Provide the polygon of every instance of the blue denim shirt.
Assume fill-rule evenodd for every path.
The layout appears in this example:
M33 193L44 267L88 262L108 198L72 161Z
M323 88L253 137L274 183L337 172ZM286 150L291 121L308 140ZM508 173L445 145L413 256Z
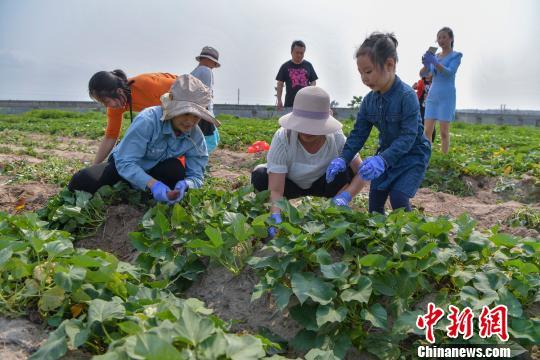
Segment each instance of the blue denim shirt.
M412 183L421 182L431 154L431 146L425 135L420 115L418 99L413 89L396 76L394 82L389 90L383 94L371 91L362 101L354 128L348 137L341 156L349 163L364 145L369 136L373 125L379 130L379 147L376 153L384 159L386 166L386 174L372 183L378 187L387 188L398 178L417 166L420 177L403 186L401 190L408 194L415 194L417 186Z
M146 172L161 162L167 159L185 156L186 172L186 182L190 188L198 188L202 186L204 177L204 170L208 161L208 154L204 136L198 126L193 127L191 131L177 136L172 127L170 121L161 121L163 112L161 106L154 106L146 109L139 113L129 128L119 145L115 147L112 153L118 173L126 180L138 188L144 190L148 181L153 178Z

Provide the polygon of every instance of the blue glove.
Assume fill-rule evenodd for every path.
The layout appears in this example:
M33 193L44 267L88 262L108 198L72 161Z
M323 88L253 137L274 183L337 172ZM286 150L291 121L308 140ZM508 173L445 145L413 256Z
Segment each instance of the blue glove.
M186 181L185 180L181 180L176 183L174 190L178 190L179 192L179 194L177 198L168 202L171 204L176 203L176 202L180 202L183 198L188 188L188 185Z
M337 174L346 170L346 163L344 159L340 157L338 157L331 161L331 162L328 166L326 172L326 182L329 183L333 182Z
M359 173L362 178L369 181L373 180L377 178L384 173L386 166L383 158L379 155L367 158L362 164L359 169Z
M272 212L271 217L274 221L276 224L280 224L282 221L282 219L280 213L273 213ZM268 234L270 238L274 238L276 235L278 230L276 227L272 226L268 229Z
M167 192L171 191L171 190L168 186L163 183L159 181L156 181L152 186L150 189L152 193L154 199L159 202L169 202L169 200L167 196Z
M438 60L435 54L432 53L428 51L424 54L423 59L423 61L425 66L433 65L434 67L438 65Z
M348 204L351 202L352 198L351 194L349 192L345 191L344 191L339 194L335 196L332 200L333 204L335 204L337 206L348 207Z

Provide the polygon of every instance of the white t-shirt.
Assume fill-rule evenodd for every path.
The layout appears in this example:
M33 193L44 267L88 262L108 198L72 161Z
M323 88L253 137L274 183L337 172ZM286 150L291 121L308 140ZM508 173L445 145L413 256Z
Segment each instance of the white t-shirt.
M346 138L341 130L332 134L326 135L326 141L316 154L312 154L306 151L298 139L298 132L280 128L275 133L271 143L271 147L267 155L267 171L273 173L283 173L287 174L287 178L294 182L302 189L308 189L318 179L325 174L327 168L330 162L340 154L346 141ZM289 133L291 139L286 139Z

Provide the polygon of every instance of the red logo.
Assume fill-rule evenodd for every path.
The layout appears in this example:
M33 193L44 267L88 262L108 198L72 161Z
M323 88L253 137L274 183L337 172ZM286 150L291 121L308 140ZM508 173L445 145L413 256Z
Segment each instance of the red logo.
M479 336L483 338L488 338L496 334L503 341L507 341L509 338L507 326L507 307L504 305L499 305L490 310L487 306L484 306L478 319L479 331ZM447 336L451 338L456 338L461 334L465 340L472 337L474 332L473 320L474 315L471 309L467 307L461 311L455 306L449 305L449 313L447 317L451 324L446 327ZM432 344L435 342L434 327L444 315L444 310L435 306L431 301L428 305L428 310L426 314L417 317L416 326L420 329L425 331L425 337L428 342Z

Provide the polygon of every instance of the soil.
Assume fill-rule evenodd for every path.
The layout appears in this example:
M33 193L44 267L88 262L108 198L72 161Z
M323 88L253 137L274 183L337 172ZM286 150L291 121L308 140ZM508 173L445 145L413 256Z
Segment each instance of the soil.
M75 247L90 249L99 249L114 254L118 259L128 262L133 262L139 253L136 250L132 245L128 235L129 233L137 230L140 220L144 214L143 210L134 207L126 204L120 204L108 208L105 222L97 231L96 235L84 238L77 241Z
M288 311L281 312L269 294L265 294L258 300L251 302L251 294L254 287L259 281L253 270L247 266L237 277L221 266L210 266L207 270L186 292L186 297L195 297L205 302L207 307L213 309L218 316L225 320L233 320L237 321L233 326L233 331L249 330L256 332L263 326L273 333L286 340L292 339L301 328L289 315Z
M232 151L224 149L216 149L210 157L209 164L209 173L211 177L221 178L228 180L235 180L242 176L249 177L254 167L259 163L264 162L266 154L265 152L259 153L244 153Z
M25 211L35 211L45 206L49 198L57 194L59 190L58 186L49 184L44 184L35 182L23 184L11 184L8 177L4 176L0 176L0 211L5 211L9 213L17 213Z

